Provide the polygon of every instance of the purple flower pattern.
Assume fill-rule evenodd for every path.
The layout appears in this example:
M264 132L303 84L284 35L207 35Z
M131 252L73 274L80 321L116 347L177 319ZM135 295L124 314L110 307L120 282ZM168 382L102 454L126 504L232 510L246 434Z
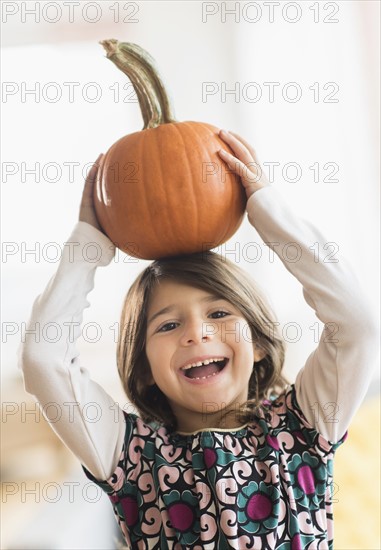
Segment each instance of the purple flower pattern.
M266 412L246 425L232 431L206 430L187 435L170 432L163 426L145 424L138 416L126 413L126 436L119 463L113 475L107 480L97 480L82 466L85 474L108 494L127 545L132 550L231 549L288 550L333 548L332 477L332 464L335 451L346 438L346 433L337 443L331 444L307 422L296 401L295 388L292 384L280 397L266 404Z

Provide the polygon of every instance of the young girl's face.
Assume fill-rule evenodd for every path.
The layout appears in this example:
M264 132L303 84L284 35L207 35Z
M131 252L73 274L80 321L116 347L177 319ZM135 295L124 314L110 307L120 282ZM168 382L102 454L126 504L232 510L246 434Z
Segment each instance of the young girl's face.
M222 412L229 410L236 411L247 400L249 379L252 373L254 361L262 359L264 354L255 348L248 323L239 310L229 302L210 293L185 284L164 280L157 285L149 301L147 316L146 353L151 369L152 376L150 383L155 383L167 397L178 422L178 430L189 432L210 427L217 427ZM182 367L210 359L220 359L224 362L218 366L210 365L206 372L210 374L203 379L203 374L195 369L194 373L199 373L199 379L189 378ZM237 416L233 413L229 418L226 428L240 426ZM224 369L219 369L225 363ZM214 376L210 372L217 372Z

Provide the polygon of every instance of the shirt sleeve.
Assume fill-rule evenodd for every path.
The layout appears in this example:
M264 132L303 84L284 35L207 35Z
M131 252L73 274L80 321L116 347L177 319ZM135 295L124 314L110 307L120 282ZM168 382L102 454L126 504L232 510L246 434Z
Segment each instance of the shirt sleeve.
M352 418L362 401L370 383L379 351L377 322L359 283L346 259L337 252L333 262L324 261L327 255L327 239L309 222L298 217L275 188L267 185L250 196L247 205L248 218L266 244L272 248L288 270L302 284L304 297L308 305L313 308L317 317L325 325L318 346L308 357L305 364L298 374L295 383L297 401L308 422L331 443L338 442L346 432ZM281 251L290 243L296 245L297 255L293 261L287 261Z
M91 380L88 370L81 366L76 341L80 335L84 309L90 306L86 296L94 288L94 278L97 267L108 265L114 256L115 248L112 242L102 233L86 222L78 222L64 248L58 268L43 293L35 299L24 339L18 350L18 366L22 370L25 390L36 398L45 416L56 433L93 475L101 479L107 478L115 469L123 444L125 425L123 412L112 399L95 381ZM50 323L54 324L60 337L54 341L45 341L43 337L45 327Z

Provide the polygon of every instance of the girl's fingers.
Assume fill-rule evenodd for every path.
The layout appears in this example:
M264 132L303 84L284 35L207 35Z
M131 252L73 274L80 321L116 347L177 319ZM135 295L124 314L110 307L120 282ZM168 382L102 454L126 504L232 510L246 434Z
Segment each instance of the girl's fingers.
M233 132L228 132L221 130L220 137L226 141L233 150L237 156L245 165L245 169L248 174L247 178L257 181L260 179L262 173L262 169L257 158L256 151L244 138ZM237 150L239 150L240 148L241 154L237 154ZM243 150L246 153L242 153Z
M218 152L222 158L226 163L231 170L238 175L241 176L242 168L242 162L238 159L223 149L220 149Z
M93 193L93 189L95 182L97 173L99 166L99 162L103 154L100 154L92 166L87 175L84 186L83 190L82 199L82 204L91 204L93 199L92 197Z
M99 167L99 162L103 154L100 154L92 166L88 174L86 179L94 179Z
M233 155L227 152L223 148L218 151L223 160L227 163L228 167L241 178L245 186L251 184L258 182L258 176L253 172L249 168L246 164L237 158Z
M220 136L231 148L235 154L240 160L246 164L252 161L251 154L245 145L230 133L226 133L225 131L221 131Z
M86 177L85 184L85 188L88 188L95 181L97 172L99 167L99 162L103 154L100 154L92 166L88 173Z
M234 155L222 149L218 150L219 155L226 163L231 171L240 177L242 185L245 189L247 197L248 198L259 189L265 187L268 183L267 178L263 175L261 167L258 162L255 151L252 146L237 134L231 132L227 133L222 131L218 134L230 147L234 151Z
M253 159L257 165L258 163L256 152L254 148L243 138L236 133L229 131L227 134L226 131L221 131L224 132L221 136L224 140L226 135L226 140L232 148L234 143L240 142L241 146L242 146L247 149L248 152L251 156L253 158L246 162L250 162Z
M234 132L231 131L228 133L232 135L241 142L248 150L251 154L255 161L256 162L257 162L257 158L255 149L243 138Z

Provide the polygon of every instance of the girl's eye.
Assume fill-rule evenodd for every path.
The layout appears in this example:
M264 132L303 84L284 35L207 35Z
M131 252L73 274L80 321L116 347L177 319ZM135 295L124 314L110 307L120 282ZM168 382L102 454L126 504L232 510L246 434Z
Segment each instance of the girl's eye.
M173 329L167 327L171 327L173 325L174 325L178 324L174 322L170 322L163 325L163 326L159 328L157 332L166 332Z
M219 316L217 317L213 317L216 318L221 318L226 316L230 314L226 312L221 310L219 310L211 314L213 316Z
M176 322L168 322L161 326L157 331L158 332L168 332L174 329L179 324ZM222 318L230 314L224 311L220 310L219 310L210 314L210 316L217 319Z

